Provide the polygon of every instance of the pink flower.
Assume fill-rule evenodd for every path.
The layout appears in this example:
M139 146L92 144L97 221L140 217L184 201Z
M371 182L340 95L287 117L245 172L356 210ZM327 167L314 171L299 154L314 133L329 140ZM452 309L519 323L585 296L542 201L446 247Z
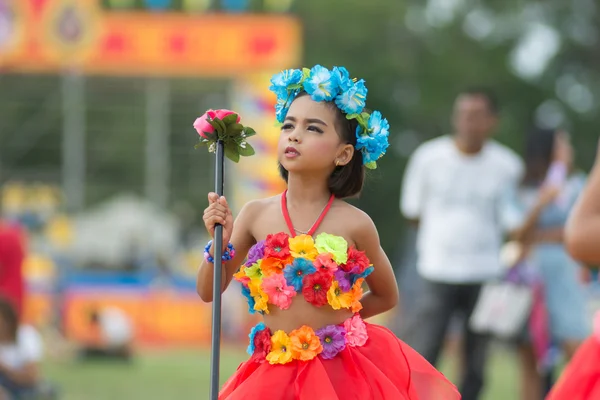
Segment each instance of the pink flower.
M347 319L344 323L344 327L346 330L346 340L348 345L354 347L358 347L362 346L367 342L368 336L365 323L358 315L355 315L351 318Z
M220 109L213 112L216 114L216 118L218 118L222 120L229 115L233 114L237 114L236 112L230 110L224 109ZM235 123L239 123L241 118L238 113L237 119ZM210 117L213 118L215 117Z
M205 114L195 120L193 126L201 137L206 139L209 138L205 135L214 133L214 128L208 121L209 118L213 120L216 116L216 112L213 110L208 110Z
M283 274L277 273L263 278L262 284L262 288L268 297L268 302L275 305L284 310L288 308L291 305L292 299L296 294L294 287L288 285Z
M214 133L214 128L208 121L208 119L214 120L212 119L218 118L222 120L227 116L236 113L230 110L224 109L214 110L210 109L203 115L195 120L193 126L202 138L208 139L207 134L211 134ZM236 122L239 123L240 119L239 114Z
M314 260L313 264L317 270L326 271L332 275L338 269L338 265L336 263L333 259L331 253L322 253Z

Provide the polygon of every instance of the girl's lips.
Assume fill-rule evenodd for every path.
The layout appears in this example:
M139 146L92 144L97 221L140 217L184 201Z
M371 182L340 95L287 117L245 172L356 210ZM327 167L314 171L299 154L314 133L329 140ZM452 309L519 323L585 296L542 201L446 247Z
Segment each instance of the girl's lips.
M294 158L300 155L299 151L293 147L290 146L286 148L285 151L284 155L288 158Z

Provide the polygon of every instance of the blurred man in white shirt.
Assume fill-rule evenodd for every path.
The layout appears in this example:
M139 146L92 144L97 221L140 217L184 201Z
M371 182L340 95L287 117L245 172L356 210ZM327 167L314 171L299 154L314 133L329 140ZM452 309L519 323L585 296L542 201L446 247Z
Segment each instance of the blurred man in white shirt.
M508 188L517 184L523 171L522 161L513 151L490 139L498 118L498 107L493 95L483 88L463 91L455 101L453 116L454 134L437 138L423 143L412 156L406 169L401 196L401 209L404 216L418 226L417 249L417 268L423 280L423 288L419 291L414 309L405 326L403 339L433 364L437 363L451 317L459 313L465 317L464 355L465 367L464 376L459 386L463 400L477 400L483 386L488 337L471 331L467 323L476 303L482 284L499 277L501 270L499 253L503 240L503 232L518 221L503 221L502 202Z

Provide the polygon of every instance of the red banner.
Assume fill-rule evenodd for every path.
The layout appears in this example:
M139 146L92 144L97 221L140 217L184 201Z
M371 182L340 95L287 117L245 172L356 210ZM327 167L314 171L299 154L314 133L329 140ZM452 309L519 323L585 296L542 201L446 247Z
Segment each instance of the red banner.
M215 14L193 15L176 13L104 12L99 8L96 0L0 0L0 68L16 72L55 72L67 68L77 68L87 74L114 75L221 76L230 77L258 71L283 69L299 64L301 57L301 26L295 17L280 15L231 15Z

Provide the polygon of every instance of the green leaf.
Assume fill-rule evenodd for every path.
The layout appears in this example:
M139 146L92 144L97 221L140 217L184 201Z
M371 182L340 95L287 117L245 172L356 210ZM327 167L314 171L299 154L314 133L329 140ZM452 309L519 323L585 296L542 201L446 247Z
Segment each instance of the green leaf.
M310 69L308 68L304 68L302 69L303 75L303 80L308 78L310 75Z
M362 116L364 120L368 121L370 117L370 114L366 112L362 112L364 113L361 113L361 117Z
M220 133L221 125L218 123L221 122L221 123L223 122L217 119L212 119L208 118L207 121L215 130L216 131L215 133L216 135L219 131Z
M224 134L226 131L226 126L224 122L220 119L219 118L215 118L214 121L219 125L220 129L220 130L217 131L221 134Z
M372 162L365 163L365 167L369 169L376 169L377 165L376 167L376 162L374 161L370 161Z
M238 163L240 158L240 154L238 152L236 147L232 146L226 146L224 150L225 156L235 163Z
M234 138L241 137L241 133L243 132L244 128L245 127L241 124L237 123L232 123L234 124L229 125L227 129L226 136Z
M304 88L302 83L298 83L296 84L291 84L287 86L288 91L291 90L295 90Z
M194 147L196 149L198 149L202 147L207 145L207 142L201 142L197 143Z
M255 150L254 149L250 144L251 143L246 142L245 145L245 147L241 147L241 146L238 148L239 154L246 157L251 156L255 154Z
M255 130L249 127L245 127L244 129L244 133L246 138L249 137L256 135L256 134Z
M231 114L223 118L223 122L225 125L229 125L234 124L237 122L238 114L234 114Z
M216 141L217 140L217 136L216 132L212 132L208 133L205 132L206 139L202 139L205 140L208 142Z
M359 114L347 114L346 117L348 120L355 119L359 117Z

